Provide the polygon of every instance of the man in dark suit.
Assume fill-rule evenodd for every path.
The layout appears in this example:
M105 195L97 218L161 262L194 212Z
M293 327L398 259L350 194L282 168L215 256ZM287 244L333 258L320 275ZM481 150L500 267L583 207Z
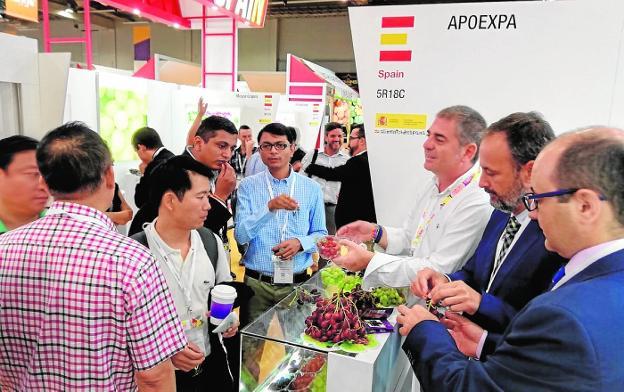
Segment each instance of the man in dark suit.
M422 306L399 307L400 334L408 336L403 346L424 391L501 391L624 391L624 330L624 219L624 130L596 128L571 133L558 138L541 152L534 164L531 181L533 191L523 197L531 219L537 219L546 237L545 247L571 260L554 275L552 289L532 300L513 318L493 353L484 361L471 361L458 350L446 327ZM453 330L466 336L475 346L481 332L472 325L458 323Z
M448 276L429 268L421 269L412 284L412 292L419 297L430 299L433 303L448 306L450 310L460 312L486 330L476 352L463 352L467 355L482 359L491 351L514 315L532 299L547 289L556 270L561 266L563 259L556 254L545 249L543 233L536 222L531 220L521 198L530 189L531 170L535 159L544 146L556 137L550 126L537 112L511 114L489 126L482 141L479 158L482 172L479 184L490 196L490 202L495 209L492 214L475 252L462 269Z
M139 166L142 176L138 184L136 185L134 198L137 208L141 208L147 201L149 197L149 193L154 169L166 160L175 155L165 148L158 133L152 128L148 127L144 127L137 130L132 136L131 143L141 161Z
M189 155L212 170L215 176L211 179L211 188L210 201L211 211L205 221L204 226L225 237L224 229L232 215L226 203L230 195L236 186L236 173L229 163L232 153L236 146L238 132L234 124L228 119L218 116L210 116L202 121L193 138L189 138L193 143L185 148L183 155ZM138 211L129 230L129 236L142 230L143 223L152 221L157 215L157 206L160 201L150 198L149 202Z
M367 150L365 131L363 124L355 124L352 128L349 138L349 148L351 157L344 165L333 168L329 168L312 163L305 169L306 173L331 181L341 181L341 186L335 212L335 220L337 228L352 222L359 220L375 223L376 219L375 209Z

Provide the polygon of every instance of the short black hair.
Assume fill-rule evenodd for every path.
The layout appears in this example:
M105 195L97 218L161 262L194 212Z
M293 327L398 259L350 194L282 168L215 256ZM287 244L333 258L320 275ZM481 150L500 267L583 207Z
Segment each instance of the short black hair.
M36 156L39 169L53 196L70 195L78 192L93 191L102 183L104 173L112 164L111 153L103 139L85 124L81 122L69 122L47 133L42 140L37 150Z
M335 129L340 129L344 134L344 129L343 125L337 122L330 122L325 125L324 130L325 135L327 135L327 133Z
M291 131L287 126L280 123L271 123L262 128L258 135L258 143L260 143L261 136L265 133L269 133L275 135L282 136L286 136L289 143L294 144L296 140L296 134L293 128Z
M30 137L19 135L15 135L0 140L0 169L5 170L5 172L17 153L36 150L39 142L37 140Z
M238 135L238 131L235 126L231 121L224 117L213 115L204 119L196 132L196 136L201 137L204 142L208 142L208 140L214 136L217 131L224 131L230 134Z
M209 168L187 155L182 155L169 158L156 169L153 174L159 180L154 182L150 190L150 203L154 206L159 207L164 194L169 191L173 192L179 200L183 199L184 195L192 186L189 173L192 172L210 178L212 174Z
M136 130L132 136L131 143L135 150L138 149L138 145L144 145L148 149L157 149L164 146L159 135L153 128L149 127L143 127Z
M360 124L353 124L351 127L352 132L355 128L359 129L358 137L365 138L366 138L364 124L362 123L358 123Z
M530 161L535 160L540 151L551 141L555 139L555 135L549 123L537 112L517 112L507 116L490 125L486 131L485 136L497 133L504 133L516 167L520 167Z
M239 131L242 130L251 130L251 128L247 125L242 125L239 127Z

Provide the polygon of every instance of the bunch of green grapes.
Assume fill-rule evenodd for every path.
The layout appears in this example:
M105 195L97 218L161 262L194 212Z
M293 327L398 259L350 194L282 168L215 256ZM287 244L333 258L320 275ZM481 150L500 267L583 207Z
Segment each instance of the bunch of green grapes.
M333 286L342 287L346 274L342 268L335 266L325 268L320 271L322 283L326 286Z
M376 305L380 307L392 307L397 306L404 303L404 299L401 295L397 290L393 288L383 287L377 287L372 292Z
M362 278L356 275L346 275L343 281L342 289L346 292L348 291L349 292L355 289L356 287L357 286L362 284Z

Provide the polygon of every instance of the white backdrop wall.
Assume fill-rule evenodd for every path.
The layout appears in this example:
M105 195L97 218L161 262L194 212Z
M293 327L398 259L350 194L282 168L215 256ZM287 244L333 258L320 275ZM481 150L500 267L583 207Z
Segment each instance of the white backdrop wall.
M38 64L37 41L32 39L0 33L0 53L4 53L0 58L0 81L5 82L19 84L19 102L22 112L21 118L22 122L22 131L27 135L38 138L41 137L39 92L39 75Z
M512 112L536 110L542 113L558 133L582 126L599 123L624 126L624 64L621 60L624 22L624 2L613 0L580 0L576 1L485 3L350 8L350 18L368 141L371 170L378 220L384 224L399 225L415 191L431 175L422 168L423 158L422 146L426 131L438 110L451 105L462 104L475 108L491 123ZM414 17L413 28L382 28L382 16L401 16ZM380 62L380 50L411 50L411 61L397 62ZM407 42L399 45L380 45L383 33L407 34ZM405 125L396 114L406 114L413 119L425 114L426 120L422 125ZM383 121L377 121L380 116L396 120L397 124L384 125ZM380 78L380 72L394 72L393 77ZM389 93L405 98L377 98ZM514 26L508 26L513 15ZM500 25L504 14L506 22Z

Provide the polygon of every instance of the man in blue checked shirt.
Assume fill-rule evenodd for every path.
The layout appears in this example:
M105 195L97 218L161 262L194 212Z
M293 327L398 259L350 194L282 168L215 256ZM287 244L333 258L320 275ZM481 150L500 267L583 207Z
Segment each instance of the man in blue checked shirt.
M243 315L243 323L253 320L290 293L294 285L304 282L308 277L306 271L312 262L312 254L316 249L316 238L327 234L322 190L316 182L295 172L289 162L295 150L295 137L283 124L273 123L263 127L258 136L260 157L269 170L242 179L238 191L238 202L236 218L235 237L238 243L249 244L249 248L243 257L243 261L246 268L244 282L256 292L249 303L249 309Z

